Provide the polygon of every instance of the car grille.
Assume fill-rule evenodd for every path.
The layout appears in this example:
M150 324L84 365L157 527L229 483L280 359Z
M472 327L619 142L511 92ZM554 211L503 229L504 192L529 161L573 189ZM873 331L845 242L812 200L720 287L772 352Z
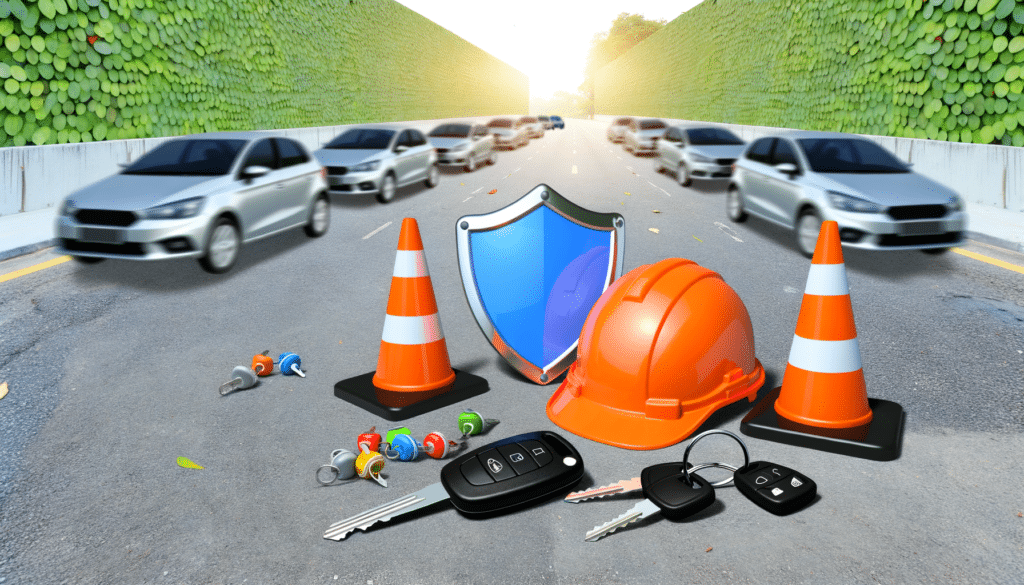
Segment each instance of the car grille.
M347 167L341 166L327 166L326 168L328 175L345 175L347 172Z
M947 209L944 205L911 205L909 206L897 206L889 208L887 212L889 216L896 220L925 219L940 218L946 215Z
M901 236L893 234L887 234L880 236L879 242L879 246L884 247L891 247L915 245L947 243L956 243L963 239L963 232L949 232L944 234L911 236Z
M128 256L143 256L145 252L141 243L108 244L77 241L61 238L61 245L64 249L70 252L86 252L116 254Z
M435 148L436 152L440 154L442 153L446 153L450 150L446 148Z
M721 166L728 166L733 164L737 160L734 158L719 158L714 161Z
M75 215L76 220L80 223L84 224L125 227L130 225L136 221L137 217L133 212L124 211L81 209Z

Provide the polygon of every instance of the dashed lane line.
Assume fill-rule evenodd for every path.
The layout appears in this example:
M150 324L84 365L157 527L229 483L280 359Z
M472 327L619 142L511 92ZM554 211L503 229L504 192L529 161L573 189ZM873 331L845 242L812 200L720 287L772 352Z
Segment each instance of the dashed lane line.
M366 240L373 236L384 229L391 225L393 222L390 221L376 229L363 237L362 240Z

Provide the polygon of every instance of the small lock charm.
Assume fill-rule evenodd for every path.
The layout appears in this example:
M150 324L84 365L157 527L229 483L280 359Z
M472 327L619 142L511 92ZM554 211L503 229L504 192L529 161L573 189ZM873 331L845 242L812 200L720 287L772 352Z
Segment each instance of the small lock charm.
M375 425L368 432L360 434L357 439L357 446L361 449L364 444L367 445L369 451L374 452L379 452L381 441L381 435L375 432Z
M269 376L273 371L274 365L274 361L269 355L269 349L253 357L251 368L258 376Z
M340 479L343 480L351 479L357 475L355 465L357 458L355 454L345 449L339 449L332 452L331 457L331 463L321 466L316 473L316 478L319 483L324 486L329 485Z
M458 416L458 427L463 437L481 434L500 422L498 419L485 419L481 414L476 411L471 409L467 409Z
M447 440L440 432L430 432L424 439L423 444L424 449L430 457L437 459L442 459L451 453L463 446L464 442L451 441Z
M380 453L372 452L364 448L355 461L355 470L359 477L368 479L372 479L384 487L387 487L387 482L379 475L385 465L385 459Z

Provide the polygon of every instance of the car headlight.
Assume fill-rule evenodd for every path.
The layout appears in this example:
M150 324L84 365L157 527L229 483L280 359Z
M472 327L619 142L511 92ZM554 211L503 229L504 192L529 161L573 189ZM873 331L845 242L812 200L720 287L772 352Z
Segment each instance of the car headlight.
M856 197L842 193L831 191L827 191L827 197L830 204L835 208L846 211L866 213L877 213L882 211L882 207L875 203Z
M696 153L691 153L690 158L695 162L705 163L709 163L713 162L713 159Z
M376 160L352 166L349 170L353 172L361 172L372 171L378 169L380 165L380 161Z
M60 211L61 215L67 216L71 216L75 214L79 209L75 205L71 198L65 200L62 206Z
M963 201L959 196L955 195L951 195L946 205L949 210L954 211L959 211L964 209L964 205Z
M192 217L196 216L202 209L206 201L206 197L196 197L168 204L150 208L143 211L141 214L145 219L176 219Z

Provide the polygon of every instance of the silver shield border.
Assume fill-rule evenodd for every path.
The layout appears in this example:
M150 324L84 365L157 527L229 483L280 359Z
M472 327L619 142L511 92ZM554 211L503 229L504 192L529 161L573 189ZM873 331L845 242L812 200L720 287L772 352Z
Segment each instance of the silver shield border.
M565 352L541 370L520 355L501 338L485 311L473 277L469 255L469 234L475 231L492 231L514 222L540 207L545 206L567 219L579 225L593 229L611 232L612 238L608 272L603 290L607 289L614 280L621 276L624 256L624 219L619 213L600 213L583 208L563 197L546 184L540 184L518 200L503 208L486 214L464 216L456 222L456 231L458 258L464 291L473 314L481 330L492 345L512 367L534 382L543 385L552 381L564 372L575 359L578 340Z

